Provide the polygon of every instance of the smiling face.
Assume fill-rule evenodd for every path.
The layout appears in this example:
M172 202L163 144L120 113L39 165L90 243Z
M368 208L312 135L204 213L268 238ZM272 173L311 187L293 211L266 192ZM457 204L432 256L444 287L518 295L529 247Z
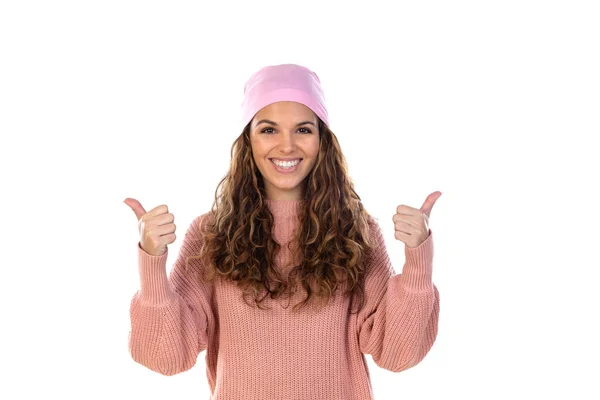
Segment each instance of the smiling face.
M311 109L300 103L289 101L281 101L269 105L261 109L253 118L250 127L250 138L254 161L263 177L267 198L273 200L299 200L302 196L302 183L311 170L315 163L319 152L319 140L318 121L316 116ZM272 162L291 160L279 166Z

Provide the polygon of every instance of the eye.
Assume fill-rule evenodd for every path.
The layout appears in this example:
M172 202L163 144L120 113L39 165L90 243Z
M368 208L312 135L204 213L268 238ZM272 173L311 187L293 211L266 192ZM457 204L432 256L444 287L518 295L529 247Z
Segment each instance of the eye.
M311 130L307 128L302 127L298 129L300 129L300 130L304 129L306 132L304 133L309 134L313 132ZM273 128L265 128L261 130L261 133L268 133L265 131L269 130L273 130ZM269 133L271 133L270 131Z

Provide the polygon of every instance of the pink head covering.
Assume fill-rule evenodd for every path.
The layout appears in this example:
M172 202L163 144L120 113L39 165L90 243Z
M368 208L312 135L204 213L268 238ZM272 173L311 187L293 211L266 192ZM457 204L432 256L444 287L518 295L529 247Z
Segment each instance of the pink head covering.
M302 66L294 64L282 64L264 67L250 77L244 87L244 97L241 109L241 132L259 110L270 104L280 101L293 101L303 104L311 109L325 124L329 125L324 95L317 74Z

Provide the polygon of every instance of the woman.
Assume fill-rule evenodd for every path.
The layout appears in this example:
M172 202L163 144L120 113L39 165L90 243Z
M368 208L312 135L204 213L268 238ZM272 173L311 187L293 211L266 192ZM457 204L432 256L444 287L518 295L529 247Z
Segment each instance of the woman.
M206 368L212 399L373 399L365 354L371 354L378 367L398 372L416 365L425 357L436 339L439 313L439 294L432 280L433 243L428 223L430 211L441 192L432 192L421 209L400 205L393 218L397 239L405 243L406 262L401 275L394 273L378 223L367 213L353 187L338 141L331 130L318 75L301 65L285 64L265 67L251 76L244 89L240 135L233 145L230 171L218 185L211 211L195 218L187 230L179 253L168 278L166 274L167 245L175 240L174 218L165 204L147 212L134 198L125 201L137 215L140 229L139 255L140 287L131 301L130 353L135 361L163 375L174 375L194 367L198 354L206 349Z

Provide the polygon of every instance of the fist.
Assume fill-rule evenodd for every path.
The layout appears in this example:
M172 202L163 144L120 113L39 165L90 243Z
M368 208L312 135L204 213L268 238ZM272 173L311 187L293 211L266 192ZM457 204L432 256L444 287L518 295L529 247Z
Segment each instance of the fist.
M407 247L412 248L418 247L422 243L428 238L430 233L429 224L429 219L431 212L433 206L442 193L438 191L430 194L426 199L420 209L418 209L405 205L399 205L392 219L394 223L395 233L395 238L403 242Z
M147 253L154 256L159 256L164 254L167 250L167 245L174 242L176 239L175 231L177 226L173 223L174 219L174 215L168 212L168 207L165 205L161 205L147 212L137 199L127 198L124 201L134 212L138 221L138 228L140 236L140 247Z

